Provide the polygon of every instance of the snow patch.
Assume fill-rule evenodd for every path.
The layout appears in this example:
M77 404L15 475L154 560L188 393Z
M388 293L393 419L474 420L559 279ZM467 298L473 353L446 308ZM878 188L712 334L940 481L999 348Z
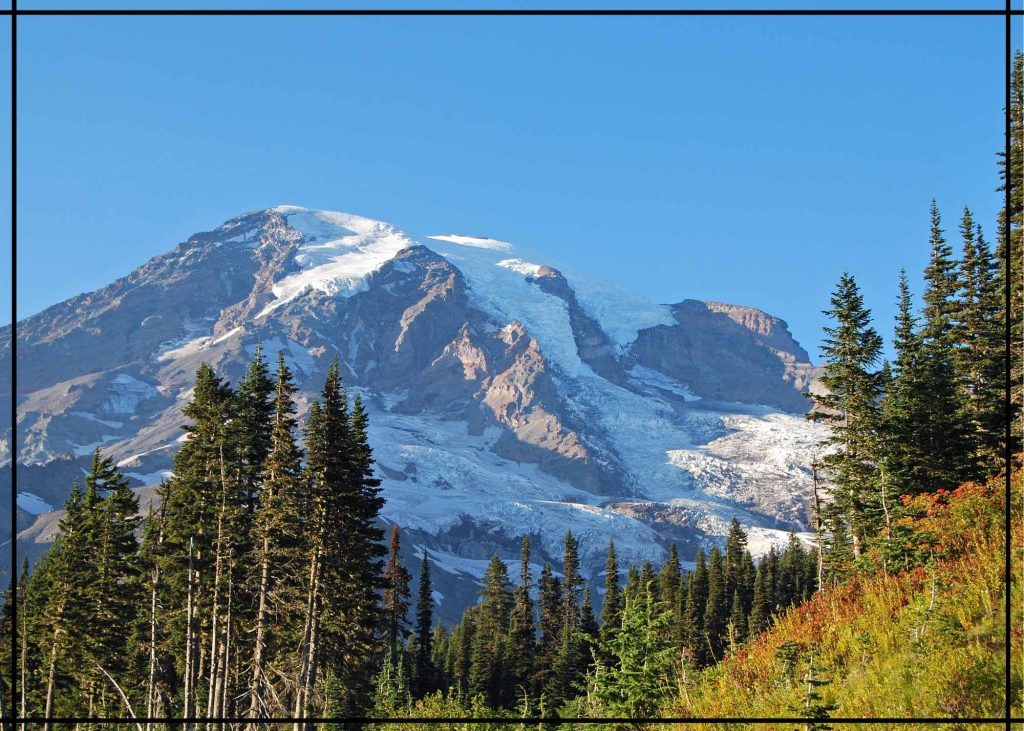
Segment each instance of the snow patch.
M517 258L507 259L497 262L497 265L527 276L538 277L542 268L541 265L530 263Z
M403 233L387 223L345 213L305 209L294 206L280 206L274 209L284 216L289 226L303 236L294 260L303 270L282 278L271 287L275 298L257 315L257 319L314 288L332 296L347 297L365 289L368 276L401 251L413 245L413 241Z
M511 251L514 247L509 243L485 237L481 237L460 235L437 235L433 236L428 236L429 239L458 244L463 246L501 251Z
M117 375L110 381L109 389L114 393L101 405L101 410L107 413L129 415L134 414L139 403L145 400L159 395L157 388L130 375L122 373Z
M173 477L173 471L169 470L160 470L149 473L125 472L124 475L137 479L145 485L157 485L164 481L169 480Z
M123 428L124 423L120 421L101 420L89 412L79 411L73 411L71 414L95 423L112 428Z
M23 510L33 515L40 515L40 514L53 511L54 507L47 502L42 498L30 492L18 492L16 500L17 506Z

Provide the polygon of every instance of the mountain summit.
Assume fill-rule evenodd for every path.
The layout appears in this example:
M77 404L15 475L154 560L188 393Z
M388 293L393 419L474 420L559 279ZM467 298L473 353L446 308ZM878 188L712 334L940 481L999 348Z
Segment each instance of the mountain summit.
M329 361L340 356L347 387L363 396L371 418L370 438L387 502L382 515L401 526L411 551L429 550L437 566L442 616L455 615L470 598L487 559L495 552L513 561L522 535L536 538L538 559L557 560L566 528L580 538L584 570L596 577L610 538L624 563L661 559L668 542L678 542L685 559L701 544L720 540L734 516L749 530L754 553L806 527L811 455L820 428L803 420L804 396L818 373L783 321L754 308L693 300L659 305L616 285L544 263L524 249L490 238L442 233L417 240L390 224L350 214L279 205L233 218L212 231L199 233L100 290L69 299L18 323L17 454L8 429L0 446L0 459L23 463L34 487L18 499L22 543L47 540L50 509L68 494L67 468L99 446L141 485L153 485L169 473L194 372L204 360L234 382L261 342L269 360L282 350L300 385L300 411L322 383ZM0 329L0 372L10 372L12 329ZM8 382L0 399L12 398Z

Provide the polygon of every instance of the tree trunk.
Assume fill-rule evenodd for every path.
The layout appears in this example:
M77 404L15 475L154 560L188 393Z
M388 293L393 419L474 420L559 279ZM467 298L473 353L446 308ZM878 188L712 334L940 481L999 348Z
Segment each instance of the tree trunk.
M817 470L817 464L812 462L812 472L813 492L815 516L815 523L817 550L817 573L818 591L822 590L824 586L823 575L824 554L823 543L821 513L819 494L819 486Z
M253 652L253 667L250 685L250 699L249 718L255 719L260 717L260 696L265 682L264 673L266 634L266 618L270 577L269 556L269 533L264 527L262 541L262 548L260 572L260 584L257 611L255 622L255 640ZM258 727L254 722L249 727L254 730Z
M219 716L224 717L234 715L228 704L230 696L229 689L230 685L229 678L232 634L233 577L232 573L234 566L233 561L229 562L228 585L227 613L225 627L225 636L221 680L221 695L219 703Z
M194 714L193 709L193 667L195 663L194 656L193 584L194 564L194 539L190 537L189 546L189 560L186 617L186 635L185 662L183 684L183 718L192 718ZM193 724L186 722L185 727L186 731L190 730Z
M159 578L159 567L154 567L150 603L150 644L147 695L147 719L155 717L155 683L157 659L156 640L156 617L157 593ZM151 722L147 720L146 731L150 731Z
M304 627L302 653L300 660L300 669L296 694L293 731L305 731L307 724L299 719L305 718L311 685L310 678L315 666L315 657L318 652L319 632L319 588L321 568L321 548L318 544L314 549L310 569L309 587Z
M55 627L51 647L46 690L44 711L45 723L44 721L43 731L51 731L51 722L53 699L57 663L58 647L60 628Z

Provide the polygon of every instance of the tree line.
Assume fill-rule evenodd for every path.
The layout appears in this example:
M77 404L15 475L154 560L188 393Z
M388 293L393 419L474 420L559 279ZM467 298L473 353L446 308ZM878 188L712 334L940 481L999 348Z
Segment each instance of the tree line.
M667 560L657 569L649 562L621 571L613 541L609 543L600 611L597 615L592 590L580 573L579 543L570 530L564 535L561 574L547 562L537 577L531 570L532 545L529 536L522 541L518 580L513 584L505 561L495 554L485 568L479 602L465 611L459 623L449 630L432 622L429 557L424 552L414 623L408 623L411 573L401 564L398 527L393 528L384 595L389 643L377 684L373 707L380 716L398 715L423 698L453 698L468 706L475 698L487 708L533 716L576 715L580 699L595 692L625 716L655 710L673 668L681 664L695 670L708 667L767 628L774 617L811 596L817 587L815 554L792 534L784 550L772 549L756 563L746 546L748 536L734 519L723 549L715 546L707 554L699 548L692 570L683 571L675 544L670 547Z

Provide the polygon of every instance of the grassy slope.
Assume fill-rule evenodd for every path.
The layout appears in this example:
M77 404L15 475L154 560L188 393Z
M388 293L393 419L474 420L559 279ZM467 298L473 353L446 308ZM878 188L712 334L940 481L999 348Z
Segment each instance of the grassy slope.
M895 575L880 572L825 591L785 615L757 641L681 687L666 708L666 714L678 717L778 717L801 715L806 691L805 676L812 657L816 673L830 684L819 688L824 701L835 705L832 717L998 717L1003 714L1005 629L1004 484L1000 478L984 486L969 485L915 505L925 515L908 527L926 556L935 555L935 562ZM1015 558L1012 587L1014 653L1012 695L1017 714L1021 709L1021 514L1022 472L1013 478L1013 542ZM785 640L801 644L800 660L788 672L776 654Z

